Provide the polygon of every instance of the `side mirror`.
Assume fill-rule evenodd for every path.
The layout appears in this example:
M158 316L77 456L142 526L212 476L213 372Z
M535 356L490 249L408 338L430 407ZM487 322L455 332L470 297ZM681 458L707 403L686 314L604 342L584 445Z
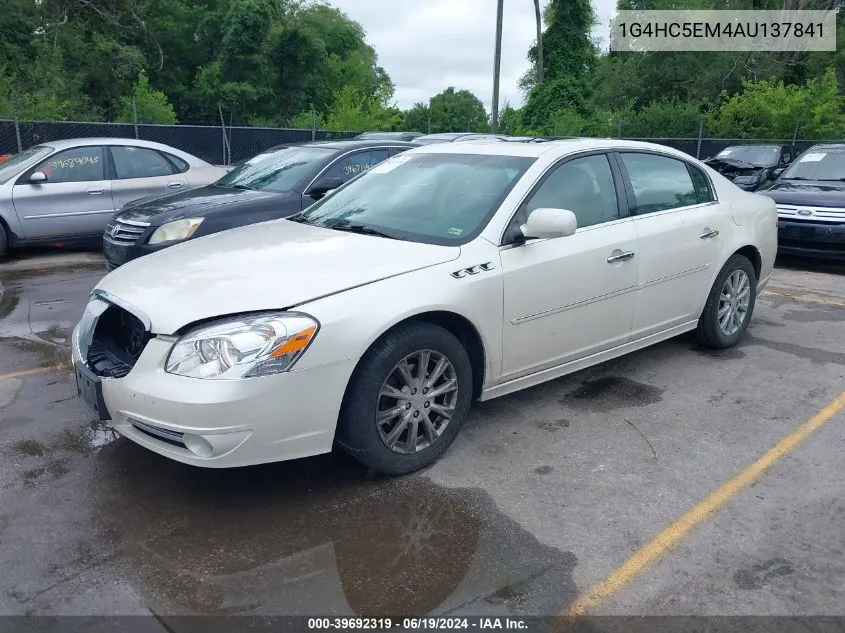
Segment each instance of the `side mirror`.
M532 211L520 229L525 238L553 238L571 236L577 231L577 218L573 212L565 209L551 208L539 208Z
M772 170L772 176L775 178L779 178L784 171L785 171L786 167L785 166L783 167L778 167Z
M31 174L29 178L29 182L35 184L46 182L48 179L45 173L41 171L36 171Z
M345 181L339 177L330 177L328 178L322 178L313 184L306 193L308 195L316 198L325 196L329 192L341 186Z

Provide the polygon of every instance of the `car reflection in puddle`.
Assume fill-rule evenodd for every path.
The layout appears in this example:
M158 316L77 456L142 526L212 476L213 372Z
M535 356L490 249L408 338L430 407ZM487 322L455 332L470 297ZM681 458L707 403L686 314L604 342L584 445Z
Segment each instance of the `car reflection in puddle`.
M288 463L223 471L199 469L177 464L121 440L104 447L99 454L102 487L95 491L102 533L116 547L123 572L158 616L191 614L408 616L431 614L524 614L555 613L574 598L572 572L575 556L544 545L499 511L486 493L476 490L443 488L420 476L400 479L369 478L344 457L331 455Z

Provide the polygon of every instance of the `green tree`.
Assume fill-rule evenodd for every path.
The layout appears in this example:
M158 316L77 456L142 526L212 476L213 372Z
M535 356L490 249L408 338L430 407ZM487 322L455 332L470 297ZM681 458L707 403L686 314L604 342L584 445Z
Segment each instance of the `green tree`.
M452 86L437 95L431 98L429 107L431 118L431 132L484 132L490 129L487 113L482 103L477 97L467 90L456 90Z
M387 108L377 98L364 95L357 86L351 84L344 87L336 93L334 103L327 113L323 125L325 130L338 131L366 131L391 130L400 123L401 118L397 111L391 108Z
M430 113L427 105L420 103L416 103L413 107L407 110L402 113L402 129L409 131L416 131L424 133L429 133L429 121Z
M505 102L500 112L499 118L498 131L501 133L511 135L518 135L522 134L523 130L521 111L512 107L508 102Z
M521 85L527 92L526 104L523 110L523 120L526 128L547 134L553 129L561 127L561 121L571 117L558 112L576 112L580 121L590 117L585 104L591 88L587 80L596 65L597 51L590 34L594 21L594 14L589 0L551 0L545 10L546 28L542 35L544 63L544 82L536 86L538 53L536 44L529 49L528 56L533 68L521 79ZM572 121L565 126L572 127Z
M809 79L804 86L797 86L765 81L744 83L742 92L733 95L723 94L722 101L711 117L710 126L717 134L727 137L744 138L792 138L797 129L801 138L836 138L845 135L845 100L841 94L834 69L829 68L822 77Z
M177 124L177 118L173 108L164 92L152 89L146 75L141 74L131 95L122 99L122 109L117 121L121 122L130 123L135 121L134 115L137 110L137 123Z

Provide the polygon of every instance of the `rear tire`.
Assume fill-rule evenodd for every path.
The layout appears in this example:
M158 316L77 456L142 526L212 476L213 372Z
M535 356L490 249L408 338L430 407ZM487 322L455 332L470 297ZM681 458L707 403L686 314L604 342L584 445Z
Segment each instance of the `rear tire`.
M755 270L751 262L743 255L735 254L725 264L717 276L709 294L695 333L697 341L704 345L719 349L729 348L737 344L744 334L751 319L756 300L757 280Z
M2 258L7 254L9 243L9 239L4 227L2 223L0 223L0 258Z
M399 475L412 472L434 463L445 451L454 439L467 415L472 397L473 383L470 359L462 344L453 334L441 327L423 322L410 322L396 327L376 341L361 359L353 374L347 389L338 424L336 443L357 460L376 471L390 475Z

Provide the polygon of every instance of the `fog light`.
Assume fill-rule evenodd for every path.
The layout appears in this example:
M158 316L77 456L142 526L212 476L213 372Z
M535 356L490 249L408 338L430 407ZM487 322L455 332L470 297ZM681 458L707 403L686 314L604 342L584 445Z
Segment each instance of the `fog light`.
M189 450L198 456L206 458L213 456L214 451L210 442L202 436L185 433L182 438L182 440L187 448Z

